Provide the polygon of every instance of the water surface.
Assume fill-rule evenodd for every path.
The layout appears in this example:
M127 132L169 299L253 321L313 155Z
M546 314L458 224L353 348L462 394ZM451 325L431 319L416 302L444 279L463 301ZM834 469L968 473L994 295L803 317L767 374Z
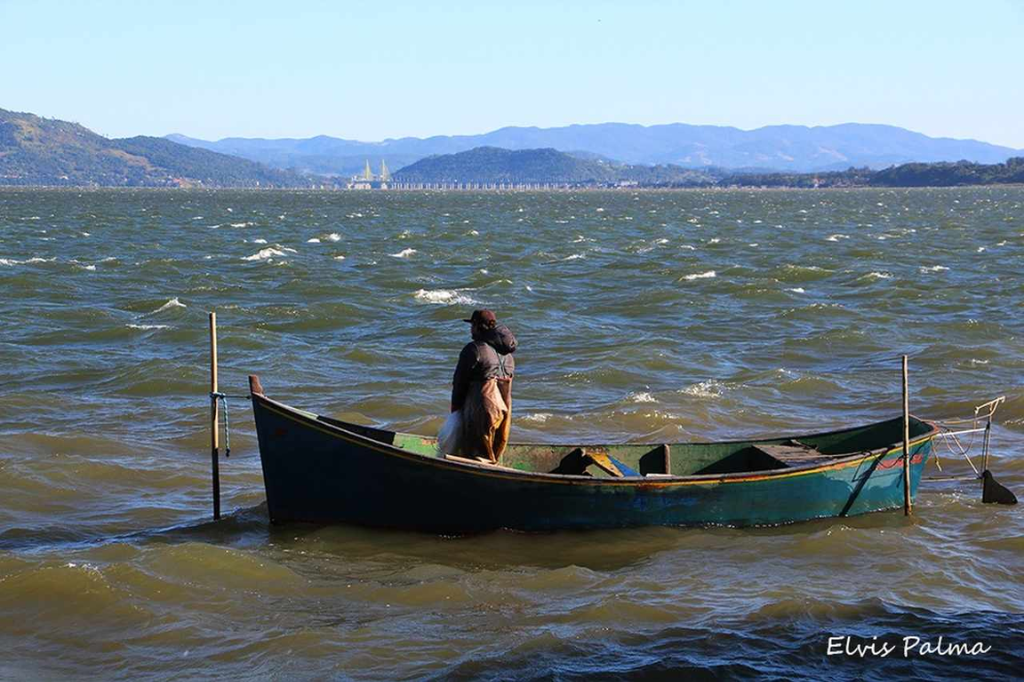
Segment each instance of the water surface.
M1011 677L1021 666L1024 641L1024 525L1019 508L983 506L973 481L923 484L914 518L891 513L765 529L675 529L442 537L341 527L269 526L252 423L246 400L230 398L232 456L221 465L226 520L210 524L207 310L218 312L222 389L244 395L246 373L258 373L272 398L343 419L432 435L447 412L451 372L468 330L460 320L476 307L492 307L519 336L513 436L516 440L677 442L833 429L900 414L899 354L911 355L912 410L921 417L947 419L971 414L974 404L1006 394L993 434L993 469L1004 484L1024 494L1024 314L1024 188L935 190L437 193L0 190L0 620L0 676L497 678L712 675L891 679L893 675ZM984 656L827 657L830 635L898 642L903 635L992 646ZM944 475L968 475L970 465L938 446Z

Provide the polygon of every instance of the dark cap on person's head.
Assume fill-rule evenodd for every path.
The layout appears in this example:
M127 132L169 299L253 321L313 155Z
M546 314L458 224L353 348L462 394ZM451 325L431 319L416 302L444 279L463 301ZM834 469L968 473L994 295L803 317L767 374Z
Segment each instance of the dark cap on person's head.
M475 310L470 319L464 319L464 322L478 324L487 327L492 327L496 325L497 321L495 314L491 311L486 309L481 310Z

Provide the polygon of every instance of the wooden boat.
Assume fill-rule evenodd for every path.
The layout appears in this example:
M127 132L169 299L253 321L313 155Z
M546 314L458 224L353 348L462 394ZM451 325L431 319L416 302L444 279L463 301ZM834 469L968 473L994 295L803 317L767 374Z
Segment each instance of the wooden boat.
M338 522L444 532L469 532L503 528L531 531L659 525L698 526L708 525L753 526L782 524L901 508L903 504L902 417L841 431L757 440L676 444L566 445L510 444L498 466L437 454L436 439L352 424L291 407L266 397L257 377L250 377L250 388L271 522ZM934 423L910 417L910 477L913 496L939 429Z

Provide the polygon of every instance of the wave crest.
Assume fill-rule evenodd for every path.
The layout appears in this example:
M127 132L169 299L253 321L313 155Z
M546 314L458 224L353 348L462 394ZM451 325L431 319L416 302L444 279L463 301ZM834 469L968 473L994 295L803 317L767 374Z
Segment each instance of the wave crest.
M451 304L466 305L477 305L475 300L455 290L430 290L420 289L414 293L414 298L419 301L432 304L453 305Z

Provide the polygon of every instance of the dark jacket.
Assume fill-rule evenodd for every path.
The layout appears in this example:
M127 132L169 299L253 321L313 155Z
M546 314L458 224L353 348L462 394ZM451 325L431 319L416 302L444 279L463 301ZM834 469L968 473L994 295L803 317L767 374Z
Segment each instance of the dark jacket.
M513 334L506 326L500 325L494 329L483 333L483 337L470 342L462 349L454 375L451 402L452 411L460 409L465 401L471 382L476 381L482 382L488 379L510 379L514 376L515 364L512 355L518 345Z

